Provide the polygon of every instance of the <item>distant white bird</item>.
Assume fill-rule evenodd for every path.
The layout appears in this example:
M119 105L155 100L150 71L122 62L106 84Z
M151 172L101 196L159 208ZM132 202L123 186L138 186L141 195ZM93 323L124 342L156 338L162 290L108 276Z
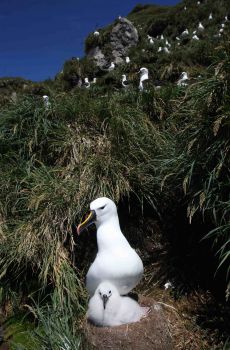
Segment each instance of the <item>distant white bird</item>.
M130 63L130 59L127 55L127 57L125 57L125 61L127 64Z
M221 33L225 32L224 31L224 29L222 28L218 31Z
M222 22L221 27L224 28L225 26L224 22L223 24Z
M171 47L171 44L169 43L167 39L166 38L165 44L169 47Z
M181 36L185 36L189 35L189 32L187 28L181 33Z
M97 228L97 242L98 250L96 258L90 267L86 277L86 287L91 297L102 281L111 281L118 290L121 295L129 293L139 282L143 273L143 263L138 255L128 242L121 231L115 203L110 199L105 197L101 197L90 203L90 213L86 219L80 224L78 226L77 230L78 234L90 225L95 223Z
M122 77L122 85L126 90L129 86L129 83L125 74L123 74Z
M160 39L163 40L164 40L164 36L165 35L161 34Z
M195 30L194 29L193 34L196 34L197 31Z
M188 79L188 74L186 72L182 72L180 77L178 81L177 82L177 86L186 86L189 84L187 83L189 78Z
M197 1L197 5L199 6L200 5L200 1Z
M94 36L99 36L101 34L97 31L94 31Z
M152 46L154 43L153 39L151 38L150 37L149 42Z
M194 40L198 40L196 41L200 40L198 36L197 35L193 35L192 38Z
M49 102L49 97L47 95L43 95L42 99L43 97L43 103L46 110L50 109L51 105L50 100Z
M185 5L184 8L185 12L187 9L187 7Z
M163 49L165 53L169 54L170 52L167 47L164 47Z
M144 49L142 49L143 54L146 50Z
M96 84L97 80L97 79L98 78L94 77L92 82L90 83L92 84Z
M142 91L144 90L144 83L143 85L144 81L145 81L149 79L148 70L148 69L144 67L142 67L139 72L140 74L139 90Z
M89 302L87 314L87 318L96 325L101 326L118 326L124 324L137 322L141 320L141 318L147 316L149 308L139 306L137 302L129 297L120 295L116 287L111 283L107 281L103 281L97 288L93 296Z
M111 62L110 66L108 67L108 71L111 71L115 69L115 66L114 62Z
M90 89L90 83L87 77L84 79L84 87L88 89L89 87Z
M157 52L161 52L162 51L162 47L161 46L159 47Z
M147 34L147 38L148 40L152 39L152 36L148 35Z
M225 19L225 21L228 21L228 16L226 14Z
M202 31L204 30L204 27L201 22L199 22L198 29Z
M177 35L176 40L179 41L180 41L180 39Z
M164 286L166 290L169 289L173 288L173 284L169 281L165 283Z
M209 20L212 20L213 18L212 13L210 13L209 16Z

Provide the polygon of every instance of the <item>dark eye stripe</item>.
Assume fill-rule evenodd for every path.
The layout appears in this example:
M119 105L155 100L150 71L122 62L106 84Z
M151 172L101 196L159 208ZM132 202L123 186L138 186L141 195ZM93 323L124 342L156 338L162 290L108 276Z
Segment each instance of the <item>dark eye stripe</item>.
M103 206L98 209L102 210L106 207L104 206Z

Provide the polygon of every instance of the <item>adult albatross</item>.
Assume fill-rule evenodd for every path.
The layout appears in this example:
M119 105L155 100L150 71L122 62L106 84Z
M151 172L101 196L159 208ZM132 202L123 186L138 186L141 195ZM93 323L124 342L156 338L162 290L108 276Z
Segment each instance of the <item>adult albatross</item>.
M93 223L95 223L97 228L97 238L98 252L94 261L90 267L86 277L86 287L91 297L92 296L100 283L106 281L112 282L122 296L128 293L137 285L141 278L143 273L143 265L142 261L138 255L128 242L121 231L116 206L114 202L110 199L105 197L101 197L90 203L90 213L84 222L80 223L77 229L78 235L87 227Z

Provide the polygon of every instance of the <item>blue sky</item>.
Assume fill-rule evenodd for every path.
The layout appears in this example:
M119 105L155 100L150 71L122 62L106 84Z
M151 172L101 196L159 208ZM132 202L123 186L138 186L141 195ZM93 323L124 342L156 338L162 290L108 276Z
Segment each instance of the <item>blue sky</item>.
M0 77L7 76L19 76L28 79L39 81L49 78L53 78L56 73L60 71L65 60L73 56L77 56L81 57L84 53L84 40L89 32L93 31L97 27L101 27L110 23L119 15L126 16L137 3L152 3L166 5L172 5L179 2L179 0L159 0L154 1L148 0L144 1L136 0L49 0L0 0L0 41L1 45L0 54Z

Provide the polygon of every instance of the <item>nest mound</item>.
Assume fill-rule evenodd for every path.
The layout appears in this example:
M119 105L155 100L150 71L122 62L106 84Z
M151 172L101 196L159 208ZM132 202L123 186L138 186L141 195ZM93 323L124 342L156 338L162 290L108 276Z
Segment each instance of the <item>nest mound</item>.
M143 306L147 306L152 307L148 317L142 319L140 322L127 324L115 327L97 327L87 322L86 321L84 332L89 343L93 348L102 350L113 349L120 350L118 349L133 350L169 350L173 349L171 336L169 332L168 323L164 315L163 308L151 298L144 297L140 297L139 303Z

